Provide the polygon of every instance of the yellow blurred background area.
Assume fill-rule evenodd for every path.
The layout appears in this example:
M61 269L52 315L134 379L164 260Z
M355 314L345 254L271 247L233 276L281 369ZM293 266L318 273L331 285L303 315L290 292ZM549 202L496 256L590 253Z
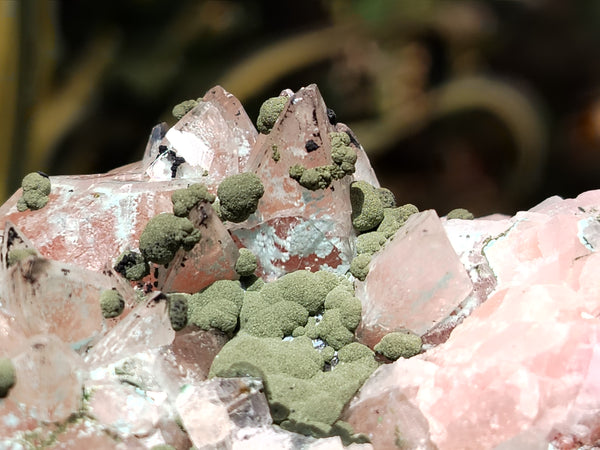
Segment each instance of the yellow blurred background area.
M151 128L159 122L176 123L170 109L180 101L199 97L217 83L238 97L254 120L262 101L286 88L296 89L316 82L330 108L353 129L369 156L383 186L392 189L399 203L413 203L421 209L435 208L441 216L454 208L465 207L477 215L526 209L550 195L569 197L600 186L600 2L552 0L455 1L443 0L308 0L300 2L255 1L147 0L96 1L0 0L0 201L4 201L18 188L25 173L39 170L51 175L97 173L140 159Z

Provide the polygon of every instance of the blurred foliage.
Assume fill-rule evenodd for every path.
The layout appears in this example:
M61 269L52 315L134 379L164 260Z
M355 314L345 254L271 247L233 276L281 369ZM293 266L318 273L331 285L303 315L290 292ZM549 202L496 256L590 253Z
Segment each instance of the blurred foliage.
M53 174L102 172L140 158L149 130L160 121L174 122L169 110L183 99L199 97L212 86L219 83L240 99L253 119L262 101L286 88L295 89L315 82L340 120L349 124L370 156L383 185L392 188L400 202L411 202L443 214L456 207L466 207L478 215L527 207L549 195L573 196L586 189L597 188L600 168L600 60L595 56L600 43L600 3L594 0L567 2L560 0L483 1L307 0L303 2L167 0L106 0L98 3L42 0L6 0L0 3L0 101L4 112L0 127L3 146L0 155L0 202L16 189L24 173L37 169Z

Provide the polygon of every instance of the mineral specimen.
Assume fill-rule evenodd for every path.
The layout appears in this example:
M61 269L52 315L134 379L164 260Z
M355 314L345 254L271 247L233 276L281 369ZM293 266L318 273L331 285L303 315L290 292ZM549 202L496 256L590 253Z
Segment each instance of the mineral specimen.
M597 446L600 424L598 250L600 246L600 190L565 201L555 196L512 218L498 215L477 219L460 209L440 219L433 210L419 212L413 204L398 206L391 192L381 187L356 136L328 110L315 85L293 92L286 90L266 104L259 117L260 135L235 97L218 87L174 109L179 121L169 130L164 123L153 128L142 161L100 175L60 176L30 175L0 210L0 448L187 449L194 448L361 449L573 449Z

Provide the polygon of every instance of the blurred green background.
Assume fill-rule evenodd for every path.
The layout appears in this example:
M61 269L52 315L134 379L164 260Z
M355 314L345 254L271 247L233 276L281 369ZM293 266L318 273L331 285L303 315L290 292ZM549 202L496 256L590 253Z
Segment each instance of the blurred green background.
M296 89L317 82L326 102L355 132L369 155L382 184L393 190L400 203L414 202L420 209L435 208L441 215L456 207L466 207L477 215L526 209L550 195L573 196L587 189L600 188L600 2L594 0L449 1L445 0L307 0L300 2L262 1L140 0L94 1L0 0L0 143L0 202L12 195L24 174L38 169L52 175L103 172L140 158L151 128L162 120L174 125L171 108L182 100L198 97L218 83L238 97L254 121L262 101L286 88Z

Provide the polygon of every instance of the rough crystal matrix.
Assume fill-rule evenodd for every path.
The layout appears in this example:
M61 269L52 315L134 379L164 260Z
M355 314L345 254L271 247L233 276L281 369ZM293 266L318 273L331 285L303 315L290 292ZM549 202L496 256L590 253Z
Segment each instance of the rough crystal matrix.
M32 175L0 209L0 352L4 398L0 400L0 448L171 448L383 449L556 449L595 448L600 436L600 291L598 284L600 237L600 191L587 192L570 201L554 197L515 217L495 216L473 220L463 211L440 219L432 209L421 212L413 205L396 206L392 193L380 187L357 137L329 111L315 85L294 92L285 90L264 108L258 133L236 98L218 86L175 109L179 121L170 129L163 123L153 129L142 161L104 174L77 176Z

